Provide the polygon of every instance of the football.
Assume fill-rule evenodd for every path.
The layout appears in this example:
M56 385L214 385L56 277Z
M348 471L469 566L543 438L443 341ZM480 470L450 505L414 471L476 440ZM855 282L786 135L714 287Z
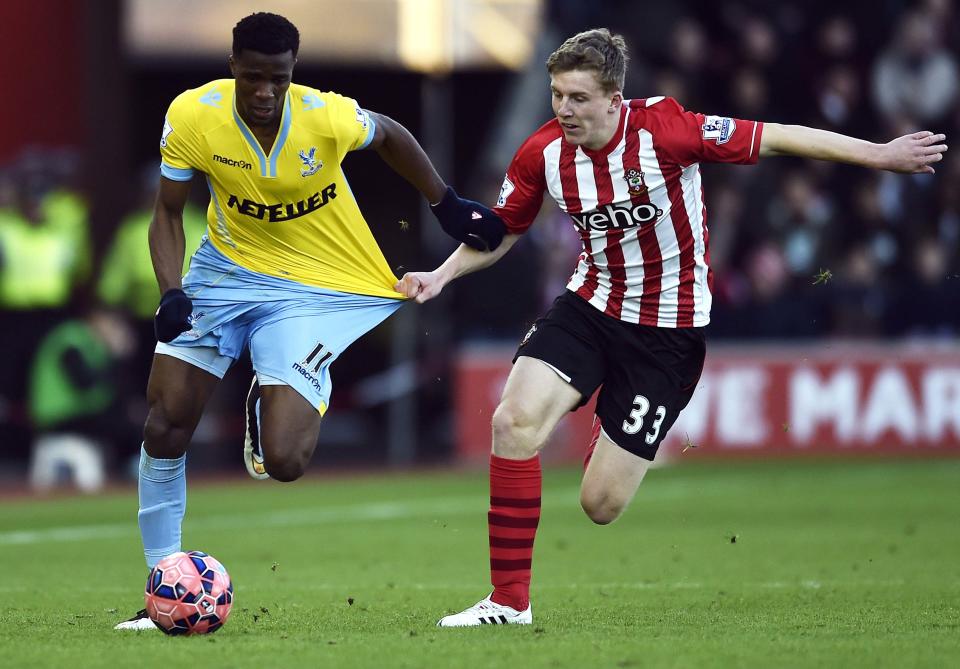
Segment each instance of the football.
M177 552L164 558L150 571L145 587L145 608L151 620L164 632L171 635L186 635L212 633L219 629L228 619L233 601L233 587L228 573L222 564L212 556L199 551Z

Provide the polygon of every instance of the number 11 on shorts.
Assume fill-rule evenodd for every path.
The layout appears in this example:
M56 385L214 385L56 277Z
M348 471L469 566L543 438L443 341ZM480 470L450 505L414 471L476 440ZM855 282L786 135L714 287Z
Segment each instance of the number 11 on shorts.
M623 423L622 428L623 432L630 435L637 434L643 427L643 421L650 408L650 402L644 395L636 395L633 401L633 407L628 418ZM651 445L655 443L659 435L660 428L666 415L666 408L662 405L657 407L655 419L651 427L652 431L645 436L646 443Z
M316 346L312 351L301 363L301 367L308 368L316 358L315 368L311 371L315 374L318 373L324 362L330 358L333 354L330 350L324 350L324 346L322 342L318 342ZM317 358L319 354L319 360Z

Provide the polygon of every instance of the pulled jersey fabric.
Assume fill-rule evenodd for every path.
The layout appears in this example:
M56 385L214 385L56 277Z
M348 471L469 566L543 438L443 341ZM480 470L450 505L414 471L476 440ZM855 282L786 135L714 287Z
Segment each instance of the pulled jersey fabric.
M521 234L532 224L540 208L546 191L569 216L583 242L583 251L567 288L603 313L626 322L659 327L699 327L708 324L712 299L707 229L699 162L756 163L764 124L758 122L687 112L675 99L660 97L623 101L617 131L606 146L596 151L568 143L556 118L543 125L521 145L507 171L495 210L504 220L510 233Z
M178 358L221 378L245 348L249 348L251 361L260 385L286 385L292 387L323 415L329 405L333 382L330 367L346 348L406 304L402 300L334 291L254 272L240 267L205 240L195 254L183 283L183 290L192 301L191 328L169 343L158 342L155 352Z
M205 174L211 197L207 215L209 238L218 251L240 266L256 272L342 292L403 299L393 288L395 278L359 209L340 164L348 152L368 146L375 133L374 119L352 99L292 83L285 96L279 131L272 147L266 152L235 109L235 80L223 79L183 92L170 104L161 138L162 176L177 181L190 180L197 171Z

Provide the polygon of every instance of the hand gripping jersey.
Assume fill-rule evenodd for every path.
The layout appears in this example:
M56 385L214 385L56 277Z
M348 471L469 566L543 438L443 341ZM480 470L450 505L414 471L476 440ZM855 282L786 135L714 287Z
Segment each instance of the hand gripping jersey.
M708 236L699 161L753 164L758 158L763 123L687 112L672 98L657 97L623 102L618 129L606 147L596 151L566 143L556 118L545 124L523 143L510 165L495 208L513 235L524 232L534 221L546 190L570 217L583 242L583 252L567 287L604 313L627 322L660 327L698 327L708 324L711 301Z
M266 153L235 109L233 79L214 81L179 95L169 107L161 139L161 174L167 178L180 181L189 180L196 170L205 173L211 197L207 215L209 236L215 248L242 267L258 272L347 293L402 298L392 288L396 280L360 211L340 164L349 151L366 147L374 136L374 122L351 98L291 83L286 94L280 127L272 149Z

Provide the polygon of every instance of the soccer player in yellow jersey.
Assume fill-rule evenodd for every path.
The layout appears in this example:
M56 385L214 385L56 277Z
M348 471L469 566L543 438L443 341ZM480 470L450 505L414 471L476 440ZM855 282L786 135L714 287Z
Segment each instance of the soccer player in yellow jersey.
M350 191L340 164L349 151L370 148L428 199L445 232L478 250L494 250L504 236L503 222L480 204L459 198L440 178L420 146L408 131L390 118L364 109L351 99L290 82L299 46L299 32L288 20L275 14L256 13L235 25L229 67L234 78L214 81L181 94L171 103L161 135L161 183L149 236L152 259L162 296L155 320L158 342L147 390L149 406L139 472L139 524L148 568L180 549L181 524L185 509L185 452L207 401L232 362L249 346L258 394L251 408L257 459L252 474L284 481L299 479L314 450L331 392L330 365L345 348L399 308L404 298ZM184 251L182 213L196 172L204 173L210 193L207 237L192 258L188 274L181 280ZM154 626L143 610L117 629L150 629Z

